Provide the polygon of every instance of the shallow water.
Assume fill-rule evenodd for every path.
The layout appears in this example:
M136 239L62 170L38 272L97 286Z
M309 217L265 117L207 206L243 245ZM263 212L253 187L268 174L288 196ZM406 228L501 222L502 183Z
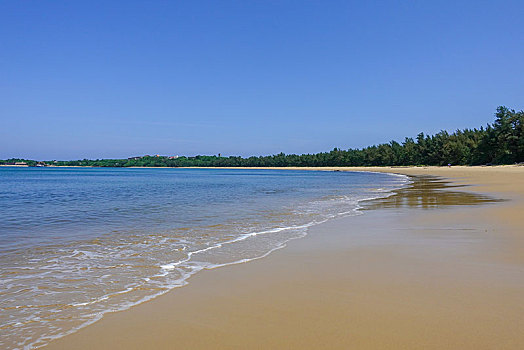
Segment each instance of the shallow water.
M436 176L427 175L413 177L410 186L404 187L394 190L392 194L385 199L377 201L364 201L364 209L393 208L413 208L428 209L445 208L457 206L468 206L492 203L504 202L506 200L478 193L465 191L467 185L462 185L452 184L448 181Z
M95 321L107 312L124 309L159 295L175 287L184 285L188 277L203 269L244 262L265 256L290 240L304 236L308 227L338 216L359 214L359 203L366 199L390 196L394 189L405 186L409 181L406 177L385 174L309 171L269 170L62 168L0 168L0 347L9 349L37 347Z

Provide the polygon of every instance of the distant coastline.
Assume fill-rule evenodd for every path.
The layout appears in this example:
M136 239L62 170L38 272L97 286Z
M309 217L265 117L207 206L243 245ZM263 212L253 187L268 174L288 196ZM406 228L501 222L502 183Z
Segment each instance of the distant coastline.
M524 111L516 111L500 106L495 114L495 122L484 127L460 130L450 133L442 131L434 135L419 133L415 139L408 137L401 143L393 141L360 149L351 149L343 150L335 147L332 151L313 154L287 154L281 153L274 155L249 157L213 155L181 156L171 156L153 155L135 156L124 159L90 159L62 161L54 160L35 160L16 158L0 160L0 165L29 166L44 167L48 166L103 167L181 168L186 167L207 167L234 168L310 167L401 166L435 166L458 165L499 165L524 163Z
M403 171L417 170L429 170L453 168L454 169L471 169L494 168L519 168L524 167L524 164L521 163L517 164L485 165L468 165L446 166L407 165L399 166L335 166L313 167L307 166L299 167L295 166L283 167L202 167L195 166L191 167L166 167L144 166L136 166L124 167L130 169L213 169L262 170L303 170L326 171L347 171L384 172L398 174L403 174ZM84 166L61 166L51 165L46 168L112 168L110 167ZM33 166L25 165L0 165L0 167L26 168L30 168ZM124 168L122 167L113 167L116 168Z

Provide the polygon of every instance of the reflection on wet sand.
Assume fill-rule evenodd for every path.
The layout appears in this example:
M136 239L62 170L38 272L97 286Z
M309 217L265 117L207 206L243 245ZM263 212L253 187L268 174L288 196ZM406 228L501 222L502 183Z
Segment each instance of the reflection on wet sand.
M452 184L448 181L436 176L414 176L410 178L413 182L410 186L394 191L394 194L385 199L375 200L370 201L364 204L364 210L383 208L404 208L408 207L413 208L429 209L440 208L463 205L476 205L490 203L501 202L506 200L492 197L485 195L468 192L454 190L454 188L463 188L467 186Z

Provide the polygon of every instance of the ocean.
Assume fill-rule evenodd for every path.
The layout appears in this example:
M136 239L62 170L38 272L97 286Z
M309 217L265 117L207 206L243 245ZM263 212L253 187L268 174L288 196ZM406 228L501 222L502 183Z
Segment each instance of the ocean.
M282 247L289 241L305 236L309 227L337 217L361 214L360 203L365 200L389 196L393 190L407 185L410 181L405 176L375 173L258 169L182 169L102 168L28 168L0 167L0 349L29 349L47 344L50 340L68 334L101 318L104 313L126 309L188 283L188 278L199 271L261 258Z

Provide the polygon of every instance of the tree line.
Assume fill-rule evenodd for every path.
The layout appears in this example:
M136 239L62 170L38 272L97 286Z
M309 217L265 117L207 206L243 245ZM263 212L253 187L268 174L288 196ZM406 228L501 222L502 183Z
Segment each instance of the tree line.
M130 167L297 167L350 166L397 166L420 165L460 165L511 164L524 162L524 111L516 111L500 105L497 109L494 122L478 129L466 129L453 132L441 131L433 136L419 133L415 139L407 137L403 142L392 141L359 149L350 149L344 150L336 148L329 152L297 155L280 153L275 155L246 157L232 156L227 157L202 155L191 157L176 157L148 156L125 159L109 159L62 161L46 161L45 164L60 166ZM1 165L24 161L31 165L38 163L32 160L9 159L0 161Z

